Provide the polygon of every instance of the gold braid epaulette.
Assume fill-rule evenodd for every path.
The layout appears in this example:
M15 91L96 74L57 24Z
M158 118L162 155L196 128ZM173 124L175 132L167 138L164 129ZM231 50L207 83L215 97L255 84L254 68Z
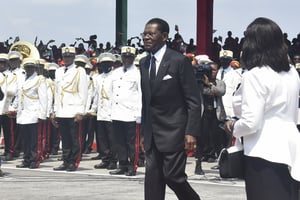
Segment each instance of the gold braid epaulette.
M61 97L61 104L63 107L64 92L70 93L75 94L73 93L78 93L78 88L79 82L80 72L78 67L77 70L76 74L72 80L69 84L63 87L62 86ZM70 86L71 88L68 91L68 89Z
M5 82L7 79L7 78L3 73L3 78L0 83L0 87L2 87L2 86Z
M34 96L26 94L26 90L27 91L35 87L39 87L40 84L42 79L43 78L39 77L35 84L31 87L27 89L24 89L22 86L21 93L21 106L23 110L24 102L24 96L25 96L30 99L39 99L39 98L38 94L37 96Z
M39 87L40 84L42 80L42 77L39 77L35 84L31 87L27 89L23 89L22 87L22 98L23 96L23 95L31 99L38 99L39 98L37 94L37 96L34 96L26 94L26 90L27 91L35 87Z
M12 73L13 77L9 82L8 80L7 85L9 85L17 80L17 75L13 73L13 75Z

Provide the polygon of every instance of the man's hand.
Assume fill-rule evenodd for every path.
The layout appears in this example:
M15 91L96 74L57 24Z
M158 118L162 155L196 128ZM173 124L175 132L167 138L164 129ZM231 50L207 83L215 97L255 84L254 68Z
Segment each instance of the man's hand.
M52 124L55 128L58 128L59 126L58 121L57 123L56 115L52 113L51 115L50 113L50 120Z
M74 122L77 122L82 121L83 117L83 115L77 114L76 114L74 118Z
M144 143L144 137L141 137L140 140L140 147L142 152L145 152Z
M7 114L6 115L10 118L16 118L16 113L17 115L16 111L9 111L5 113Z
M185 135L185 149L188 151L194 151L196 148L196 138L194 136L190 135L186 134L188 135Z

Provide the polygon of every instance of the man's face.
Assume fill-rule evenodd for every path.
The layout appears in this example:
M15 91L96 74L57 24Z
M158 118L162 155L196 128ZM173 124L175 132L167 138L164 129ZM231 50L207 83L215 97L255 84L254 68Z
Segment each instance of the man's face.
M131 66L133 64L134 60L135 57L133 56L128 56L122 55L121 58L122 58L122 62L124 66L125 68L126 66L126 68Z
M9 62L10 68L13 70L19 67L20 67L21 63L21 60L17 58L12 58L14 59L10 59Z
M26 76L29 77L36 71L36 66L34 65L28 65L24 66L24 67L26 74Z
M229 68L230 62L233 60L231 58L221 57L220 60L220 66L224 68L225 70L228 66Z
M293 58L294 65L295 64L300 63L300 55L295 55Z
M0 72L4 72L7 68L7 61L0 61Z
M164 32L163 34L158 28L158 25L156 24L147 24L145 27L144 31L142 34L144 45L145 50L149 52L154 53L158 51L166 42L168 38L168 33Z
M63 59L65 66L69 66L73 64L75 58L75 54L74 56L69 56L71 55L67 56L63 56Z

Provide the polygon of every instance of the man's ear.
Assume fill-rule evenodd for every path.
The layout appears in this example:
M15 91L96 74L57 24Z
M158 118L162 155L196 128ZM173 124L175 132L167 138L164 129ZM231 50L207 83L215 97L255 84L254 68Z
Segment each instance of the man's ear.
M164 43L165 42L168 40L168 33L167 32L163 32L162 35Z

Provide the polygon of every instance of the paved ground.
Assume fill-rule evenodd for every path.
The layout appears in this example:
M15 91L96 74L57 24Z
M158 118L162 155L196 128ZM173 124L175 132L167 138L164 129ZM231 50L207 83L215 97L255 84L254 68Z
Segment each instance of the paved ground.
M21 159L6 162L2 161L2 170L5 174L4 177L0 177L0 199L3 200L90 200L143 200L144 168L139 168L137 172L137 176L131 177L127 177L122 175L118 176L110 176L107 170L98 169L94 169L93 166L101 161L89 159L97 154L95 152L87 155L84 155L77 172L61 172L53 171L53 167L61 165L61 161L58 161L59 156L52 156L47 160L41 164L40 168L36 169L17 169L15 166L21 162ZM218 176L218 171L209 168L217 163L203 163L203 167L205 172L205 176L193 175L195 164L194 158L188 158L187 169L186 169L191 185L199 194L202 200L246 200L245 193L244 182L240 180L223 180ZM166 200L176 200L177 198L171 190L167 188L166 195ZM1 148L0 153L3 151Z

